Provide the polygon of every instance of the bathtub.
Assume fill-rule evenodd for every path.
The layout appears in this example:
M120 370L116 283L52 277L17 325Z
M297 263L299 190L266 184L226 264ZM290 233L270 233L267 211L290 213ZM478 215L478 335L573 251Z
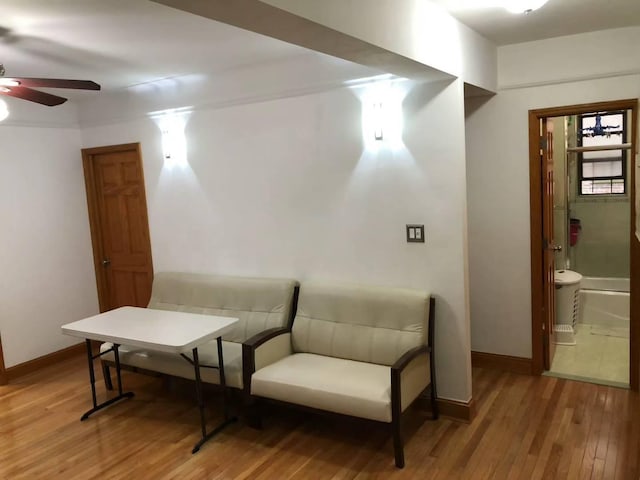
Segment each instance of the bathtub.
M580 287L581 310L580 317L581 323L611 328L628 328L630 315L629 311L630 305L630 286L629 279L621 278L607 278L583 277Z

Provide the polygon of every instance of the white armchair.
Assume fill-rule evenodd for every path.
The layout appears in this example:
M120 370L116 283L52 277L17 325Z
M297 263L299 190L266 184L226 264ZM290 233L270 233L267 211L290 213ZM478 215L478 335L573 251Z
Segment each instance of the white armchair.
M244 383L246 396L269 399L391 424L396 464L401 469L404 465L404 457L401 424L402 413L429 385L433 418L437 417L433 340L435 299L426 293L412 290L357 286L340 286L312 283L301 285L297 311L292 329L273 329L253 337L243 344Z

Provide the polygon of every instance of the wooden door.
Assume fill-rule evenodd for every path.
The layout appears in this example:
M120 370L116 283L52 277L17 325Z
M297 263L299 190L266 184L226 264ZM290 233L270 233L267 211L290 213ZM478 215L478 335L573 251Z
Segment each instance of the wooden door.
M555 282L554 275L555 271L554 216L554 179L553 126L552 119L543 118L541 122L541 152L543 196L542 202L543 208L543 262L544 320L543 326L544 330L543 338L544 350L544 369L549 370L553 361L556 346L554 329L555 317Z
M88 202L98 293L101 311L105 311L125 305L146 307L150 298L153 273L147 210L142 163L139 144L121 145L84 149L82 151Z

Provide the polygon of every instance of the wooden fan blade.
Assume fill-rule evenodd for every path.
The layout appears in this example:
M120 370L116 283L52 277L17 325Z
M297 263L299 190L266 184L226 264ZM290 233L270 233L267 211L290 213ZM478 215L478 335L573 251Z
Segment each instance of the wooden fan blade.
M10 87L4 89L0 89L0 94L6 95L30 101L48 106L54 106L59 105L67 101L67 99L62 97L43 92L26 87L20 86Z
M92 81L86 80L53 79L41 78L11 78L3 77L3 80L10 81L15 81L19 82L20 86L35 88L61 88L72 89L95 90L99 90L101 89L100 85Z

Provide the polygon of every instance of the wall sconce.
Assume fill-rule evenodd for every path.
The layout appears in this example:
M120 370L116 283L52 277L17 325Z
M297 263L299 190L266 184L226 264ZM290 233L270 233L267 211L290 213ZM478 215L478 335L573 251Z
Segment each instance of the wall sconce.
M168 126L166 126L161 130L162 140L162 144L163 156L165 160L171 160L172 156L176 156L175 139L176 134L175 130Z
M190 116L193 111L193 107L183 107L151 112L147 114L157 126L161 133L161 140L162 154L164 161L164 166L170 169L174 167L184 168L188 165L187 150L187 143L185 133L186 125Z
M384 122L382 107L382 103L378 102L373 104L372 114L373 114L372 122L373 126L374 139L377 141L383 141L383 120Z
M0 121L4 120L8 117L9 113L8 107L5 101L1 99L0 100Z
M402 136L403 128L403 114L402 107L403 101L411 85L403 79L397 79L392 82L384 81L362 84L353 87L362 104L361 109L361 121L363 148L368 151L374 152L385 151L395 151L404 147Z
M183 115L169 113L163 116L159 122L162 138L162 148L164 160L167 166L180 166L186 164L186 139L184 131L185 127L185 119Z

